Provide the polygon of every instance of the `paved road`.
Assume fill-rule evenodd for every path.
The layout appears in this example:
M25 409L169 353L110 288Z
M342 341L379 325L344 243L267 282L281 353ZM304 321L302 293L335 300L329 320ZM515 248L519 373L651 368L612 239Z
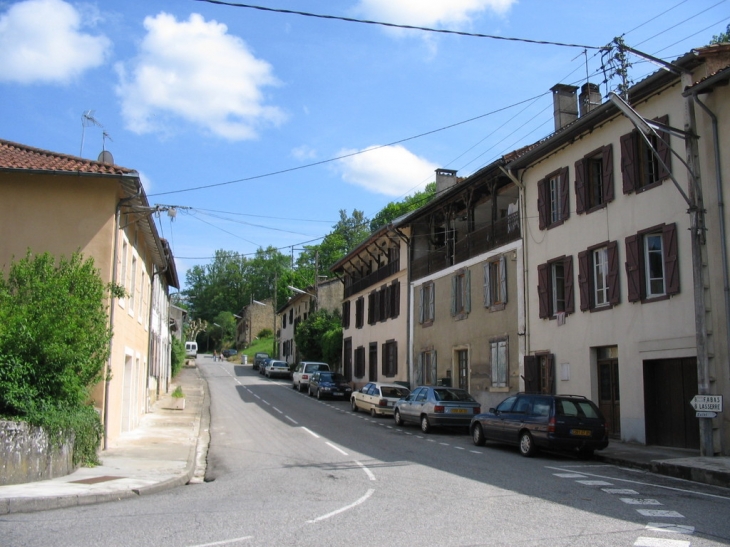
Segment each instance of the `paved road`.
M136 546L360 546L437 545L441 546L564 545L672 547L728 545L730 541L730 491L552 454L542 454L532 459L521 458L515 449L492 444L477 449L462 431L441 431L424 436L417 427L396 428L391 420L353 413L346 402L321 402L292 390L287 382L264 379L249 367L204 361L200 366L211 392L211 439L207 482L133 500L38 513L10 515L0 518L0 546L79 546L83 545Z

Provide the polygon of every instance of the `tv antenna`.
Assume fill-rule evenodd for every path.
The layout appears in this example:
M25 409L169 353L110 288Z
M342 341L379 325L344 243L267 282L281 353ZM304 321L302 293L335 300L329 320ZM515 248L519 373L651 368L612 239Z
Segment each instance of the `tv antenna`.
M80 153L80 157L83 157L83 149L85 132L85 128L91 126L97 126L103 129L103 125L99 121L95 119L94 115L95 111L93 110L88 110L83 112L81 117L82 125L82 131Z

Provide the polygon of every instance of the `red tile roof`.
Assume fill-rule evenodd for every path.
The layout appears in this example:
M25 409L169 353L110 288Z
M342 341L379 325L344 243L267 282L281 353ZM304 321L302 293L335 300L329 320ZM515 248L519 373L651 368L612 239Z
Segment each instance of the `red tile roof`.
M134 170L114 165L110 165L77 157L44 150L0 139L0 169L9 169L82 173L94 173L106 175L116 175L137 174Z

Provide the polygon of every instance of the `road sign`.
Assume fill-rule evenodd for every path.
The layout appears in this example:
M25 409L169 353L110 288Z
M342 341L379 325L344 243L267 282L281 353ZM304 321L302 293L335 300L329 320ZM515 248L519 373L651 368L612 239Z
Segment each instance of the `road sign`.
M723 408L723 399L722 395L695 395L690 402L691 406L697 411L722 412Z
M701 411L697 411L696 413L696 417L699 418L716 418L717 414L716 412Z

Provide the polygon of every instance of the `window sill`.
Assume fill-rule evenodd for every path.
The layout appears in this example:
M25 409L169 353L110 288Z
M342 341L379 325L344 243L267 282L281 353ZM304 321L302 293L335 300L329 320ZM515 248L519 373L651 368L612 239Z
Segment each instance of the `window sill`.
M607 304L609 305L604 305L596 307L592 307L588 310L586 310L591 312L589 313L600 312L612 309L615 306L612 304Z
M430 327L433 325L434 321L432 320L428 321L425 321L419 324L424 328Z
M506 303L499 303L491 306L488 306L488 310L491 312L503 311L506 307Z
M598 205L592 207L584 211L585 214L590 214L597 211L607 208L607 202L605 202Z
M669 300L670 299L670 295L663 295L659 296L651 297L647 298L643 298L640 300L642 304L649 303L651 303L659 301Z

